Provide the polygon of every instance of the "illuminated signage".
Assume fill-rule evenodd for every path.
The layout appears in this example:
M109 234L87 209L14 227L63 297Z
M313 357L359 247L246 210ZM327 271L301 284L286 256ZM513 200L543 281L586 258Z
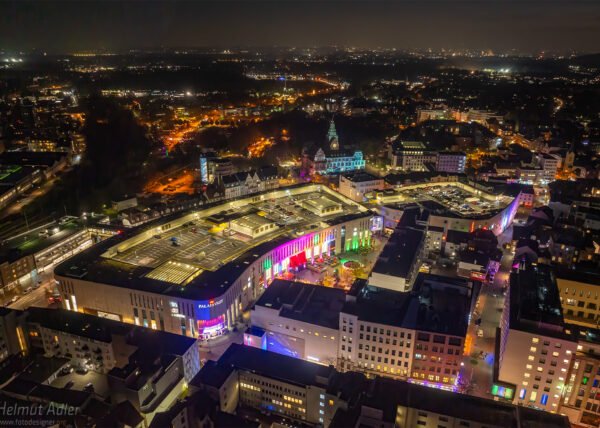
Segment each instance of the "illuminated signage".
M214 307L219 305L223 303L223 299L218 299L220 300L210 300L203 303L198 304L199 309L206 309Z

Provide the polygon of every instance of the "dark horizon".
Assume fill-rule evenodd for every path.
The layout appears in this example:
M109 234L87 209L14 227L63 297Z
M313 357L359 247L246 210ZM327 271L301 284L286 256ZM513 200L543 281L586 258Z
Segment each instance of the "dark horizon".
M308 0L195 2L177 1L134 1L122 2L100 1L79 2L67 1L25 1L0 2L0 48L9 51L38 49L54 53L93 50L121 51L131 49L166 48L297 46L339 46L363 48L432 49L514 51L519 53L560 52L597 53L600 36L600 2L578 1L512 1L478 0L451 2L438 0L410 1L312 1Z

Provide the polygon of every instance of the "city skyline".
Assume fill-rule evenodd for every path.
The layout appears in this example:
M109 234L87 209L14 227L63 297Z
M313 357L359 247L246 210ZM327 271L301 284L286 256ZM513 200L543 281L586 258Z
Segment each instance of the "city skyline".
M463 49L490 50L502 52L537 53L541 51L590 53L597 52L595 41L600 39L600 4L586 1L567 2L555 1L498 2L494 1L426 1L422 2L402 1L306 1L290 0L285 2L263 1L187 2L130 2L8 1L1 4L0 37L3 41L1 48L8 51L36 49L57 53L81 50L124 50L136 48L148 48L262 46L351 46L360 48L437 49Z

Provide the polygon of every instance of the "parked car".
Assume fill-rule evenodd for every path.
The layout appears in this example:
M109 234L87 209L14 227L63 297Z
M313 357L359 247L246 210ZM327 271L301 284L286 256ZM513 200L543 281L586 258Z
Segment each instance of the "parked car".
M33 291L33 288L30 286L23 290L23 293L26 294L31 293L29 292Z
M77 374L79 374L84 375L88 373L88 369L84 367L79 367L75 370Z
M73 372L73 368L70 366L68 365L64 367L59 371L59 376L64 376L69 374Z
M72 386L73 388L74 382L72 381L68 381L64 386L63 388L66 389L70 389Z

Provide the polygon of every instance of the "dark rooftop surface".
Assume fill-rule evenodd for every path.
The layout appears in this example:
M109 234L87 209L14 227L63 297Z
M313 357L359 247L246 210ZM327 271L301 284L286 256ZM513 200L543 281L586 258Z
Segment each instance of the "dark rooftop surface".
M213 271L206 269L184 286L177 284L145 276L154 269L150 266L134 265L114 259L101 257L103 253L118 244L141 233L178 218L199 209L195 208L185 212L178 212L166 217L160 218L136 228L125 230L119 234L103 241L57 265L54 271L56 275L76 278L121 287L194 300L209 300L223 295L248 266L263 255L283 244L297 238L292 229L288 232L250 248L239 256ZM320 220L330 226L355 219L367 217L373 215L371 211L355 212ZM222 201L201 206L201 210L222 205ZM305 185L289 186L289 189L301 187ZM242 199L249 198L245 195ZM262 192L268 193L273 191Z
M357 315L360 320L381 324L437 333L442 333L457 336L465 336L468 323L468 318L473 299L477 298L478 288L472 282L462 278L448 277L420 273L417 278L412 292L401 292L374 287L366 286L359 292L355 301L346 302L342 312Z
M565 331L565 327L559 293L554 272L550 266L542 264L533 264L510 274L510 328L530 332L536 334L543 334L553 337L574 340L573 336Z
M339 328L339 314L345 302L345 292L340 289L331 288L310 284L301 283L278 279L275 279L255 304L280 311L280 316L335 329Z
M375 176L375 175L365 172L361 171L356 171L358 172L344 173L343 175L345 178L353 182L364 182L378 180L383 180L383 178Z
M464 420L477 422L482 425L501 426L508 428L524 427L533 428L566 428L570 426L567 417L523 407L519 407L486 399L446 391L391 379L378 377L371 384L361 404L367 407L383 410L383 421L394 422L396 418L398 406L408 407ZM360 412L346 412L342 411L334 417L331 427L341 427L353 425Z
M53 245L83 230L84 226L78 221L73 220L60 225L59 224L48 226L48 229L59 228L58 232L46 237L39 235L40 231L39 229L25 235L17 238L5 240L0 243L0 263L6 261L11 263L23 257L35 254L40 251Z
M425 231L421 229L410 227L397 227L384 247L373 268L373 272L405 278L408 274L417 256L417 249L425 239Z
M38 323L44 327L66 332L79 336L107 343L112 342L112 335L127 336L128 344L143 348L151 348L157 350L162 350L166 353L178 355L183 355L189 348L195 344L195 339L179 335L137 326L87 314L60 309L31 307L26 310L28 322Z
M556 268L555 272L558 279L562 279L600 286L600 268L596 267L596 269L585 269L585 267L580 266L576 265L574 269L569 269L565 267L561 268Z
M234 368L255 373L263 376L298 385L324 385L318 378L326 380L336 371L333 367L329 367L276 353L238 344L231 344L217 362L208 362L200 371L192 381L194 385L205 383L215 386L220 385Z

